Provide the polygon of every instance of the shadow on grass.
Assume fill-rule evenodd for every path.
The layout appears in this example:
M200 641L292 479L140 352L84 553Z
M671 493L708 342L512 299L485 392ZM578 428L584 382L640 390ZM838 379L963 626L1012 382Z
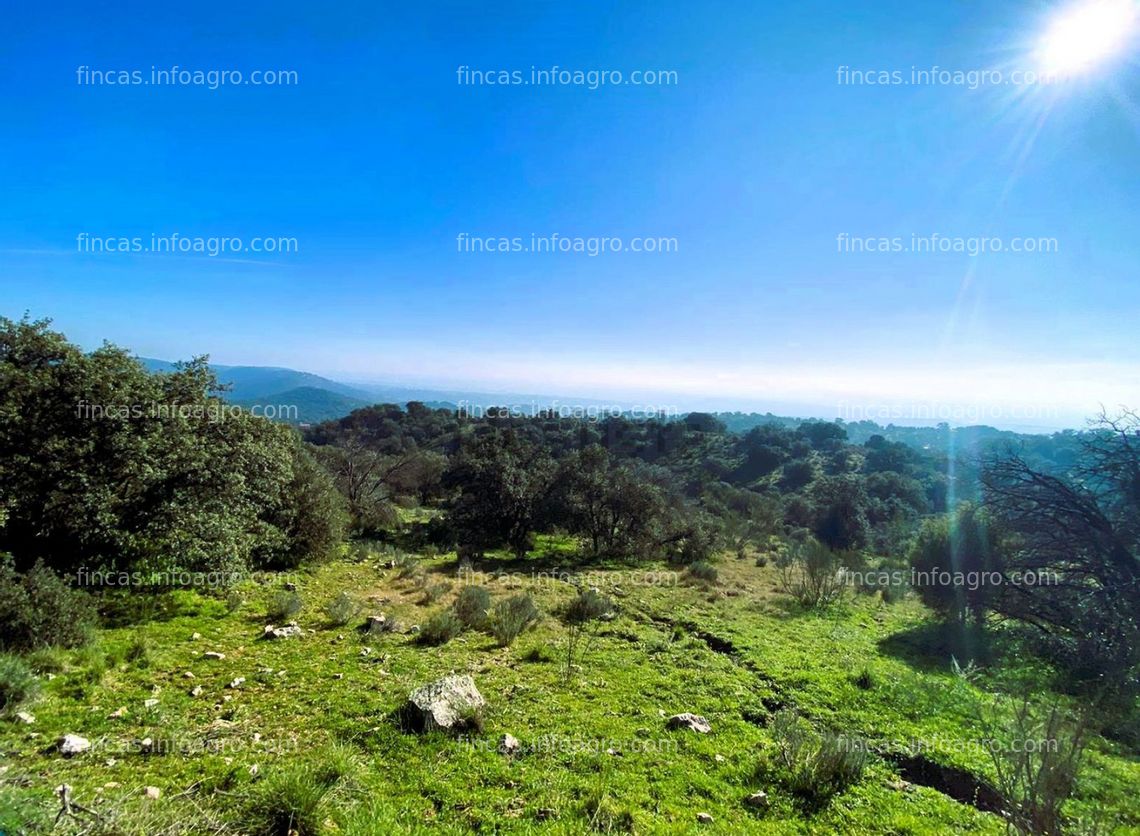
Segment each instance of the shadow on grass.
M987 666L993 663L998 654L993 637L982 628L976 626L934 621L889 636L879 641L878 646L881 652L899 659L918 670L929 672L944 672L952 670L952 659L956 659L961 666L972 662L979 666Z

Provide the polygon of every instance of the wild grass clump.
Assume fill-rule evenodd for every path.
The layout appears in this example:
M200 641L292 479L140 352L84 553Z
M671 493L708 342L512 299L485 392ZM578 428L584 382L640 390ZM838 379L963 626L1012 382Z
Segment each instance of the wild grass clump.
M527 629L536 623L540 617L540 612L529 594L522 593L498 602L492 610L489 622L489 629L501 647L509 646Z
M450 582L440 582L433 584L425 585L423 589L423 596L419 602L421 606L425 606L437 603L451 588Z
M486 627L491 606L491 596L489 590L481 586L463 586L456 600L453 608L456 615L463 624L469 629L480 630Z
M867 748L861 739L828 732L818 733L805 720L788 708L774 714L770 726L775 744L775 753L762 763L758 771L766 778L774 778L790 792L812 807L817 807L861 780L867 761Z
M59 576L39 561L27 572L22 574L16 571L10 560L0 561L0 650L24 651L47 647L77 647L90 641L96 621L95 609L88 595L73 589Z
M303 610L303 600L297 592L279 591L272 598L268 607L266 617L270 623L278 623L290 621Z
M39 682L28 664L22 659L14 654L0 653L0 714L8 714L16 710L20 705L34 697L38 693Z
M342 591L337 596L325 604L324 611L329 624L333 626L343 626L349 623L359 612L359 606L353 598L346 592Z
M718 573L717 568L707 561L699 560L689 565L688 572L690 578L708 583L716 583L718 578Z
M261 781L253 786L243 811L241 832L256 836L314 836L326 832L326 821L338 806L335 802L338 788L349 782L357 768L354 754L347 746L334 744L314 754L312 760L295 763L272 771Z
M123 660L129 665L137 669L147 669L151 663L152 644L144 634L136 633L123 651Z
M417 638L418 643L429 646L438 646L446 643L460 635L464 628L464 624L451 610L443 610L432 617L422 628Z

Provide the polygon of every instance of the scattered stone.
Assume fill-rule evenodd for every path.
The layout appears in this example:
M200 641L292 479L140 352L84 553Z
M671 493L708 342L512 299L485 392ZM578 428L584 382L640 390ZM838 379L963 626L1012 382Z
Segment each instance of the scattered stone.
M159 700L154 698L145 699L143 704L145 709L151 709L157 707L159 703Z
M421 631L421 627L417 624L418 625L412 625L409 629L409 633L416 634Z
M296 584L291 582L285 582L283 585L283 589L288 592L296 592L297 588Z
M404 715L410 726L417 731L429 731L435 729L451 730L464 728L472 724L486 705L486 701L477 689L471 676L453 674L414 690L410 695L404 710Z
M201 634L197 632L194 632L191 637L191 640L194 641L201 639Z
M500 738L498 750L501 754L515 754L521 747L520 741L511 734L507 733Z
M769 798L766 792L762 791L758 791L749 795L745 800L745 804L750 807L761 809L766 809L769 805Z
M724 756L718 753L714 757L715 762L722 763L726 760Z
M255 763L250 766L248 771L251 778L256 778L260 771L259 765Z
M220 661L225 659L225 655L222 653L214 651L208 651L203 654L203 658L207 659Z
M702 812L697 814L696 819L699 824L712 824L714 821L712 815L706 812Z
M276 627L273 625L266 625L264 628L262 638L270 640L288 638L301 635L303 631L296 622L292 622L282 627Z
M199 685L190 690L189 695L193 697L198 697L204 692L204 688Z
M185 671L182 676L186 679L192 679L196 678L194 673L190 671Z
M705 734L711 732L711 726L708 720L702 716L686 712L670 717L667 722L667 726L671 729L687 729L698 733Z
M371 655L373 651L373 648L366 646L361 649L360 654L361 656L366 657Z
M141 740L139 744L140 753L147 754L152 753L154 746L154 742L152 738L146 737Z
M108 715L108 719L121 719L125 717L128 713L128 709L125 707L120 707Z
M158 800L161 796L161 792L160 788L152 786L147 786L144 790L144 796L149 799Z
M246 679L245 677L238 677L228 683L227 687L231 689L236 689L240 687L245 683Z
M613 748L606 749L606 754L611 756L618 757L622 756L621 752Z
M337 673L332 675L333 680L339 680L343 679L344 675L343 673Z
M28 712L20 711L15 714L15 718L19 723L29 725L35 723L35 716Z
M108 781L103 786L104 789L112 789L120 787L122 783L115 781Z
M90 750L91 744L89 740L78 735L72 734L65 734L59 741L58 746L60 754L70 757Z

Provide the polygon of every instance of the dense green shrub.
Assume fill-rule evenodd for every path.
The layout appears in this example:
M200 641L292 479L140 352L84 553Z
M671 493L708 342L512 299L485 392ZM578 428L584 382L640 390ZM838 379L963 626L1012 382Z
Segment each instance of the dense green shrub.
M96 612L89 597L84 593L71 589L63 579L38 561L26 574L17 572L10 561L0 559L0 648L20 651L54 646L73 647L86 643L91 637L96 621Z
M13 712L19 705L33 697L37 693L39 683L28 664L22 659L14 654L0 653L0 714Z
M41 558L54 570L65 573L114 563L116 569L154 571L176 570L242 572L254 568L289 565L324 555L341 536L341 499L294 430L226 404L218 396L221 386L204 358L198 358L169 373L152 374L125 350L107 344L88 354L40 321L0 319L0 505L8 516L0 531L0 550L10 552L21 570Z
M491 593L483 586L464 586L461 590L454 605L454 612L467 628L474 629L483 629L487 623L491 606Z
M489 622L491 632L501 646L508 646L528 628L538 621L540 613L531 596L523 593L508 598L497 603L492 610Z
M418 643L430 646L436 646L444 644L461 634L464 628L464 623L451 610L443 610L432 617L422 628L417 638Z

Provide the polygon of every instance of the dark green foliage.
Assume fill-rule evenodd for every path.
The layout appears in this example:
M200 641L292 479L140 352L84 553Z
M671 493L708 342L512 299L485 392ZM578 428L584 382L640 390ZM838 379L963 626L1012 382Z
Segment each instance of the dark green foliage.
M529 594L522 593L500 601L493 607L489 621L490 631L501 646L508 646L529 627L538 621L541 614Z
M862 548L869 540L870 528L867 512L870 503L861 478L852 475L819 478L812 487L811 498L815 511L812 528L817 539L833 550L845 551Z
M487 623L491 606L491 598L490 593L485 587L465 585L461 590L454 605L454 613L467 628L479 630L484 628Z
M7 523L0 527L0 550L10 551L21 568L42 557L57 572L113 566L121 569L235 571L264 566L290 565L326 553L339 537L339 500L292 430L225 405L218 397L219 385L202 357L165 374L151 374L124 350L108 345L86 355L43 322L0 320L0 508L7 510Z
M21 704L30 699L38 692L39 683L28 664L21 657L8 653L0 653L0 714L10 713L16 710Z
M1001 540L998 529L984 511L965 502L954 513L925 520L911 550L910 563L914 570L915 586L924 603L945 616L957 621L963 621L970 617L980 624L1002 590L1000 584L988 579L991 573L1002 573Z
M283 590L274 594L267 609L266 617L269 622L276 624L292 620L303 609L303 599L298 593Z
M10 561L0 559L0 647L15 650L26 650L56 646L73 647L81 645L89 640L96 621L95 610L88 596L68 586L65 581L39 561L24 574L18 573Z
M437 613L424 625L417 637L417 643L429 646L436 646L444 644L460 635L464 631L465 624L452 610L444 610Z
M618 463L602 446L592 445L567 457L559 469L546 513L558 526L581 537L591 555L623 556L651 550L659 541L667 512L666 496L651 475L628 464Z
M484 438L465 448L454 458L443 478L444 485L458 492L450 507L449 518L459 544L477 554L490 549L505 546L517 556L523 556L533 545L533 533L539 526L540 514L554 477L554 468L548 452L508 431L500 438Z

